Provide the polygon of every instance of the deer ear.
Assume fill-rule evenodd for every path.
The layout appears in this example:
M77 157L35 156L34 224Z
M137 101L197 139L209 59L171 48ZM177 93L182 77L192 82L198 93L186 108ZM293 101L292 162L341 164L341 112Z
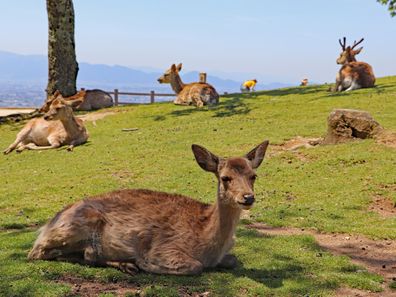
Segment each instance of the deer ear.
M205 170L211 172L216 173L217 171L218 166L219 162L219 158L215 155L203 147L195 144L192 145L192 150L194 154L196 160L200 167Z
M170 69L171 69L172 72L174 72L178 69L176 69L176 65L174 64L172 64Z
M363 47L358 48L360 49L354 50L354 54L356 55L360 53L362 51Z
M73 109L76 108L83 103L83 99L81 97L80 99L70 100L65 100L64 103L69 106L73 108Z
M180 72L182 68L182 63L179 63L177 66L177 71Z
M267 139L266 141L265 141L256 147L244 156L251 162L253 168L255 169L259 167L261 164L264 158L269 142Z

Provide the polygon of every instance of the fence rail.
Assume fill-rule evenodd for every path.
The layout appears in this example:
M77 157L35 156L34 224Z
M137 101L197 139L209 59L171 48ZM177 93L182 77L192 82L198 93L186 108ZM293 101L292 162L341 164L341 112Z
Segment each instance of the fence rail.
M155 91L151 91L148 93L130 92L126 92L120 91L117 89L112 90L114 91L105 91L108 93L113 96L114 104L116 106L121 105L136 104L138 103L128 102L120 102L119 97L120 95L133 96L145 97L146 96L150 98L150 104L155 103L155 97L176 97L177 95L178 94L160 93L156 93ZM224 95L228 95L228 92L224 92ZM83 87L82 90L84 90Z

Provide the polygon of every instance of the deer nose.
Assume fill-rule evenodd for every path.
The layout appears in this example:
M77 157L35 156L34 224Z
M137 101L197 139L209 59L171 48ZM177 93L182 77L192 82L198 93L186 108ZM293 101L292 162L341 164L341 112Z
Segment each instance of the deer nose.
M245 204L250 205L254 203L255 199L254 194L247 194L243 195L245 202Z

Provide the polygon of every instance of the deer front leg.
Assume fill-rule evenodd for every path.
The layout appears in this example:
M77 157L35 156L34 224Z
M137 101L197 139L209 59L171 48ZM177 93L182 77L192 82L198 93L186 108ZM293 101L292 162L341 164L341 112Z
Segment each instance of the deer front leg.
M147 272L157 274L185 275L198 275L202 273L204 267L203 267L202 263L190 257L182 252L173 252L170 253L159 255L153 259L141 259L137 260L137 266L141 269Z
M114 268L118 269L123 272L132 275L134 275L139 272L139 268L134 264L130 262L125 262L109 261L104 262L105 266Z
M216 267L219 268L229 269L233 269L237 266L238 262L236 256L230 254L226 254L218 264Z

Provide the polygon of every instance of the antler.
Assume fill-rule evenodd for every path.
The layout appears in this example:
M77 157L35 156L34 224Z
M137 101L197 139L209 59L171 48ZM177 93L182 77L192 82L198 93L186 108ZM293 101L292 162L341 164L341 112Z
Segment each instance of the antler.
M342 43L340 38L339 41L339 42L343 50L345 50L346 46L346 37L343 37L343 41Z
M351 49L353 49L362 42L364 41L364 38L363 38L358 42L354 41L354 43Z

